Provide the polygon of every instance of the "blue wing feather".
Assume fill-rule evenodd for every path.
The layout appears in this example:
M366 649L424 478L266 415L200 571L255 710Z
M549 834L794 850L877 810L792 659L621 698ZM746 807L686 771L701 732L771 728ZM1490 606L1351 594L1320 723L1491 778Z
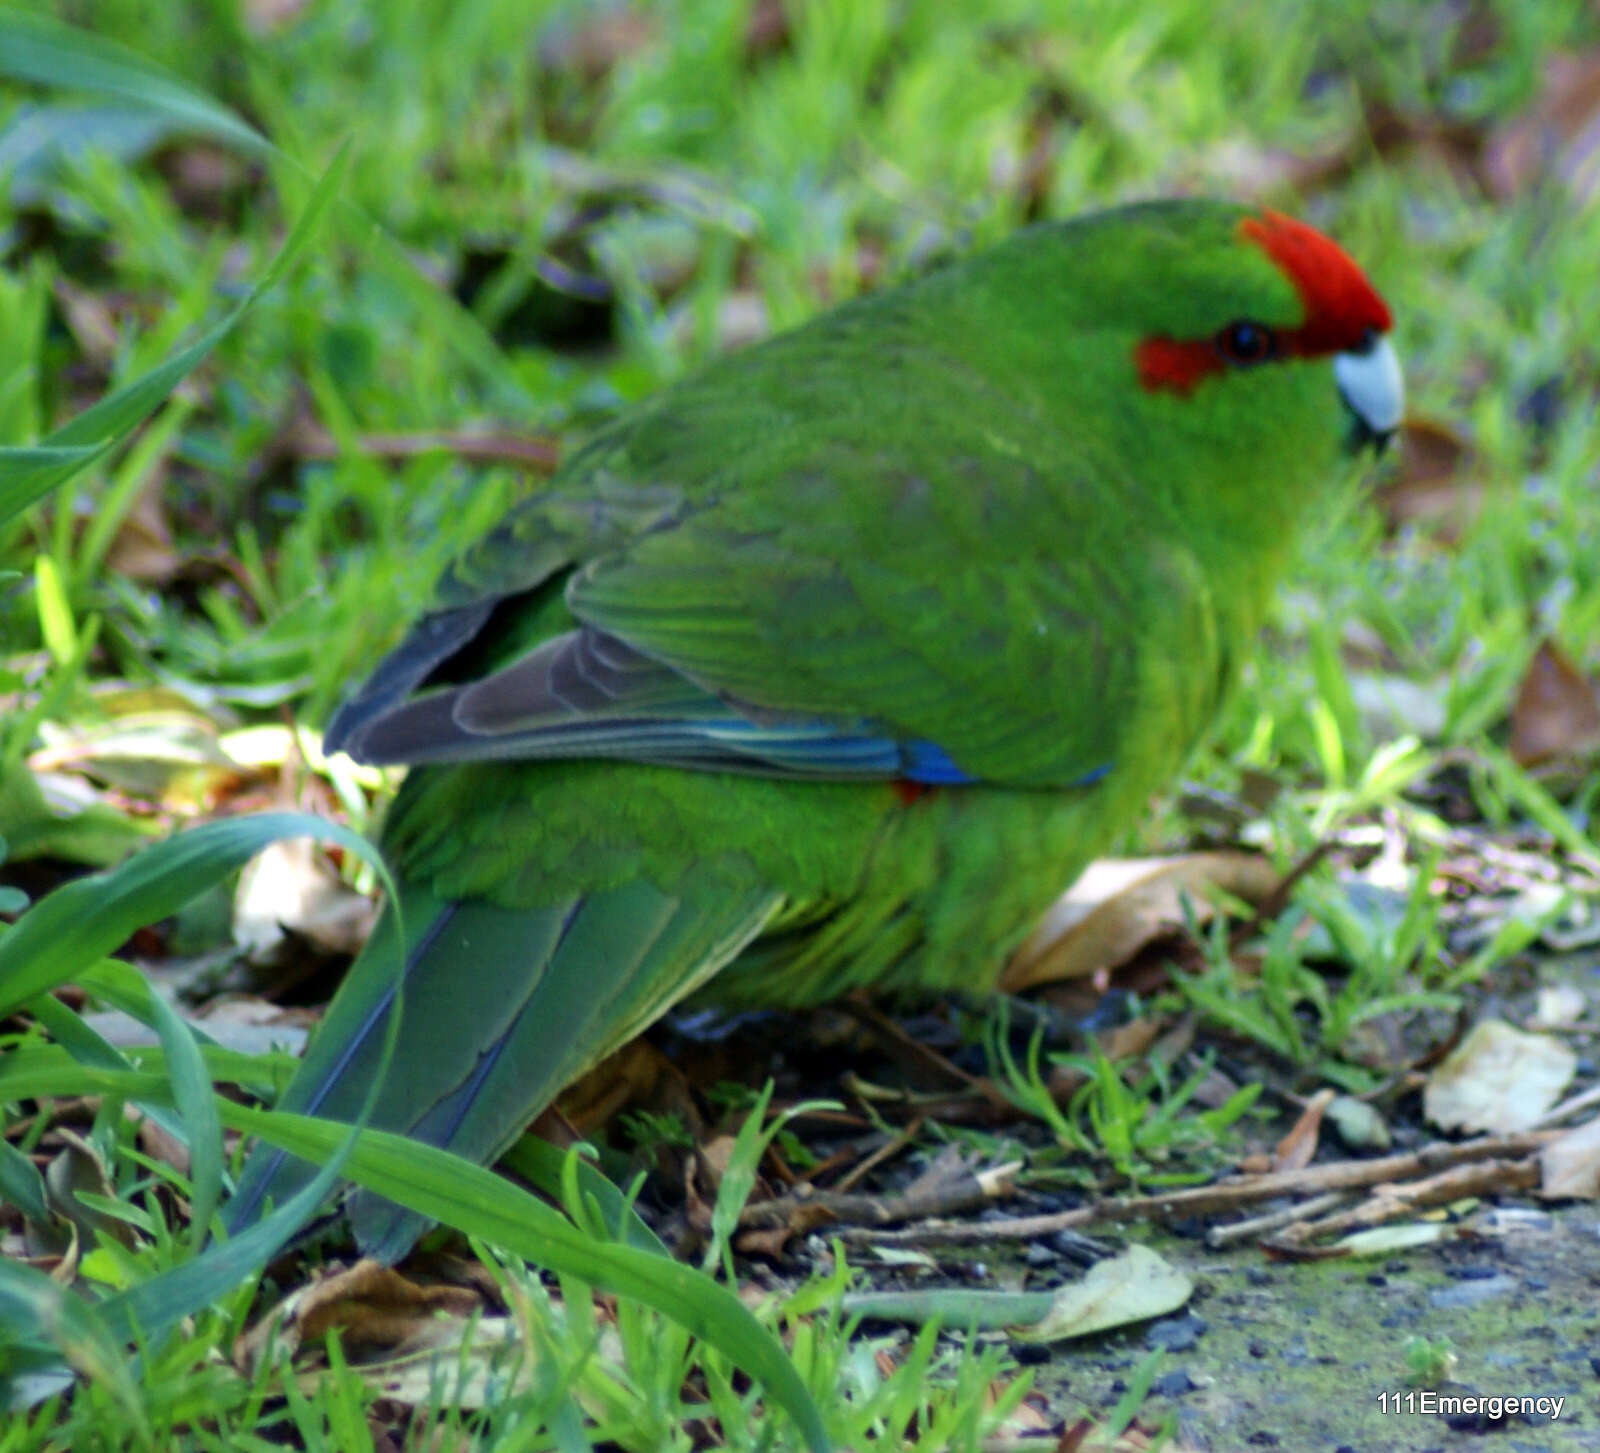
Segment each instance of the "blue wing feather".
M396 684L380 692L368 688L342 710L329 734L329 745L376 764L605 757L665 765L824 780L902 780L929 786L956 786L978 781L935 742L886 733L882 722L774 716L717 695L602 631L582 628L550 639L484 677L456 685L403 693L418 684L416 667L388 672ZM1083 776L1086 784L1105 772L1101 766ZM434 646L427 664L439 658Z

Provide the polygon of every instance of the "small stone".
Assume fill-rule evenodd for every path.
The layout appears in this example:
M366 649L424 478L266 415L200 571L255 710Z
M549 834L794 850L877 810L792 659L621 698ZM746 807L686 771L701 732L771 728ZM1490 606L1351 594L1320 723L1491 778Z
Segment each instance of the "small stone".
M1185 1396L1196 1388L1187 1371L1180 1369L1174 1369L1156 1379L1151 1386L1151 1391L1160 1396L1175 1398Z
M1428 1299L1431 1306L1438 1309L1452 1309L1473 1306L1506 1294L1518 1288L1514 1278L1496 1273L1491 1278L1466 1280L1455 1286L1437 1290L1430 1293Z
M1208 1329L1208 1324L1202 1319L1191 1314L1163 1319L1151 1325L1146 1334L1146 1343L1152 1347L1160 1347L1175 1353L1191 1351Z

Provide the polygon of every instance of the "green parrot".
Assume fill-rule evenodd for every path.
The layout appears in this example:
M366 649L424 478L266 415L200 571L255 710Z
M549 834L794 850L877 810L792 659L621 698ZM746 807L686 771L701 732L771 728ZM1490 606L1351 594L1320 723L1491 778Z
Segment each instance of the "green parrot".
M405 914L403 1024L375 1124L490 1162L565 1085L691 994L729 1006L805 1006L866 985L892 994L991 991L1004 961L1054 897L1170 784L1213 719L1252 644L1303 517L1345 475L1339 456L1395 430L1403 403L1387 308L1349 256L1313 228L1274 212L1188 200L1139 205L1034 228L920 280L847 303L788 333L715 362L625 412L452 567L429 611L334 717L325 744L365 762L412 764L382 832ZM327 1013L280 1108L353 1119L375 1072L394 991L395 919L387 913ZM404 1254L425 1223L375 1196L357 1195L349 1208L363 1249L385 1260ZM236 1226L311 1174L280 1152L256 1149L233 1202Z

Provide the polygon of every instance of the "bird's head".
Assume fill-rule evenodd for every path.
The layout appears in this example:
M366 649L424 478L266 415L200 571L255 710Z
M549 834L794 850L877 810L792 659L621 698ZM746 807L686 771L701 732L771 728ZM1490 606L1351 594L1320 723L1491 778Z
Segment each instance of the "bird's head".
M1333 382L1348 414L1347 444L1383 446L1401 422L1404 400L1401 370L1388 336L1392 321L1389 309L1348 253L1311 226L1272 210L1255 211L1197 203L1178 203L1174 214L1188 225L1177 228L1161 225L1161 209L1151 209L1149 247L1168 264L1153 270L1159 285L1145 297L1149 321L1133 346L1133 360L1139 384L1145 391L1214 405L1239 375L1259 371L1265 383L1275 370L1298 372L1297 364L1331 365Z

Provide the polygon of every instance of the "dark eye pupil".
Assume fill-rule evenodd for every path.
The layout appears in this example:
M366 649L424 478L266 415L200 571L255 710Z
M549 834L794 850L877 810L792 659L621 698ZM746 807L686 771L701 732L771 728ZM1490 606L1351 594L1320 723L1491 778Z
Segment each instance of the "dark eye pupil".
M1218 346L1225 357L1231 362L1245 365L1264 361L1272 356L1275 348L1275 339L1270 330L1249 321L1240 321L1229 325L1218 335Z

